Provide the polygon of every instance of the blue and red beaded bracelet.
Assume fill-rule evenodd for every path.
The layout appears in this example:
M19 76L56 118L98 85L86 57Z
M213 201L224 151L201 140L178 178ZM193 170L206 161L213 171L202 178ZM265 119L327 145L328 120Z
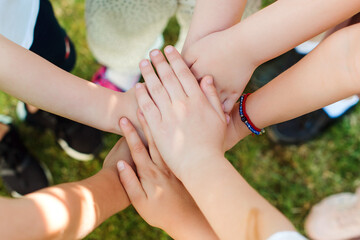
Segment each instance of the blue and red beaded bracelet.
M257 135L261 135L266 132L265 131L264 129L260 129L255 126L251 121L249 117L246 112L246 108L245 105L247 97L251 94L249 93L244 95L243 95L240 97L239 112L241 120L248 128L253 134Z

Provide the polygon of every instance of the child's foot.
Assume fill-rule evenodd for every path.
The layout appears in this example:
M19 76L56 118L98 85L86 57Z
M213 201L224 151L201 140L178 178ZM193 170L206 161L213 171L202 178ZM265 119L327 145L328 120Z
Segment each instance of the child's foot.
M18 197L49 186L52 181L52 177L50 172L44 164L39 162L31 155L23 144L14 126L10 124L11 120L9 117L1 115L0 120L1 129L2 133L0 141L0 175L6 188L8 189L13 197Z
M360 236L360 187L355 194L351 193L342 193L329 196L313 207L305 223L305 228L307 233L311 239L320 240L341 240L359 238Z
M102 147L102 132L98 130L82 124L66 119L44 111L39 110L34 113L31 113L23 102L18 102L17 109L17 114L20 119L36 127L39 127L45 129L49 129L55 133L58 142L62 149L71 157L78 160L85 161L91 160L98 154Z

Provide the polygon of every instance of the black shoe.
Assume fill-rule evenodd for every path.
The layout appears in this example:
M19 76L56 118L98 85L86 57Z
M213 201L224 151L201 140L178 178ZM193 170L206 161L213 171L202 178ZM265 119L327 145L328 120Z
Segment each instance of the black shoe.
M44 164L41 164L30 154L21 141L17 132L14 127L10 123L9 130L0 142L0 175L6 188L8 189L13 197L18 197L49 186L52 181L51 173Z
M267 135L273 142L283 144L300 144L308 141L313 139L322 133L329 125L335 121L335 119L330 118L323 109L318 110L285 122L271 126L266 129Z
M28 111L26 106L23 102L19 102L17 106L17 114L20 119L34 126L52 130L56 136L59 144L64 151L71 157L78 160L85 161L92 160L100 151L102 147L102 132L98 130L73 121L66 119L44 111L40 110L33 114Z
M341 104L341 102L344 104L341 108L332 108L339 111L330 111L329 106L324 108L304 115L289 121L274 125L267 128L268 137L274 142L284 144L300 144L308 141L313 139L317 136L321 134L325 129L340 119L346 114L354 108L358 102L358 96L353 96L348 98L334 104Z
M254 72L249 83L250 91L254 91L260 88L272 80L302 59L305 55L297 53L295 49L293 49L259 66Z

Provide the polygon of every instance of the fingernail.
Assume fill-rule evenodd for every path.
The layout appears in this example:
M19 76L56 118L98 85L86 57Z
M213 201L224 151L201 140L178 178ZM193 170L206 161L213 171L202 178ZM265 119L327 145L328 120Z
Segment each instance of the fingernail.
M143 68L144 67L148 65L148 61L146 60L142 60L140 64Z
M158 50L155 50L151 51L150 55L151 53L151 56L155 56L159 55L160 51Z
M121 118L120 122L121 124L126 126L129 122L127 118Z
M211 77L207 77L206 82L209 86L210 85L213 83L213 78Z
M119 171L123 171L125 168L125 166L123 162L121 161L120 160L117 164L117 167Z
M170 53L174 51L174 47L172 46L167 46L164 50L166 53Z
M229 115L227 114L225 114L226 119L227 123L228 124L229 124L231 119Z
M139 89L140 87L141 89L142 85L141 83L137 83L135 86L135 88Z

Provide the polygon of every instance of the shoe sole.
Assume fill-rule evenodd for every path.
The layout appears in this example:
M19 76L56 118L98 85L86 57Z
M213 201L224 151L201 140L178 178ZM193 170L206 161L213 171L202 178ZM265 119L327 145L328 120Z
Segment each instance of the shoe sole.
M21 121L25 121L27 114L27 112L25 110L25 103L20 101L18 101L16 108L16 113L18 117Z
M94 154L89 154L81 153L75 150L68 145L66 141L62 139L58 139L58 143L63 150L64 150L66 154L75 159L81 161L89 161L95 158Z

